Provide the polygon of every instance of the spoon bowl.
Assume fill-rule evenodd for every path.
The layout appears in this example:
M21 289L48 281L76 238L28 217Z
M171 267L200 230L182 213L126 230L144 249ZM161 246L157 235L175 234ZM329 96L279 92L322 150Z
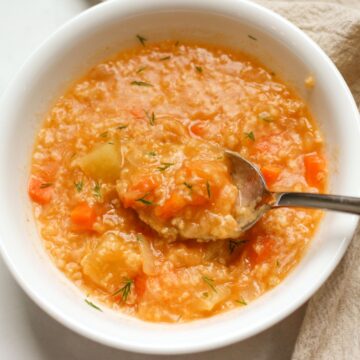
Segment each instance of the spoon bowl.
M355 214L360 215L360 198L346 196L336 195L295 192L270 192L266 185L265 180L259 168L254 164L242 157L239 153L228 150L225 150L225 154L229 159L231 163L231 175L233 180L239 191L239 205L241 209L239 218L237 220L241 232L249 229L258 222L263 215L270 209L287 206L288 207L303 207L316 208Z

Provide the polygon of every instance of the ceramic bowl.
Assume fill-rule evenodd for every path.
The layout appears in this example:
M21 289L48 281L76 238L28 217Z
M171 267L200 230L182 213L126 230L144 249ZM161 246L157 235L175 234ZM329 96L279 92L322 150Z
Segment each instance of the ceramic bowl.
M326 149L330 164L330 192L347 195L360 196L360 146L359 115L350 91L335 66L318 46L299 29L278 15L251 2L238 0L171 0L124 0L106 2L81 14L66 24L44 42L22 67L2 99L0 106L0 200L0 223L1 251L9 269L27 294L50 315L71 329L94 340L114 347L143 353L172 354L195 352L217 348L250 337L283 319L306 301L325 281L341 259L353 235L358 217L336 213L327 213L304 258L281 284L247 306L210 318L183 324L148 323L111 310L95 311L84 303L84 295L55 267L45 252L34 222L31 205L27 195L27 185L32 148L36 134L46 113L55 99L76 79L98 62L123 49L137 45L135 34L144 34L149 40L184 39L219 44L242 50L253 55L295 87L309 105L326 139ZM311 92L305 89L304 80L310 73L316 78L316 86Z

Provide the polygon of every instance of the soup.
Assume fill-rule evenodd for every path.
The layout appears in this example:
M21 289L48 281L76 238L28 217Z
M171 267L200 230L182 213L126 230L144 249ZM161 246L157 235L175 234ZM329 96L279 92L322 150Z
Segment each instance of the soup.
M28 191L34 205L34 213L44 245L57 267L86 294L85 301L94 311L109 307L148 321L163 322L191 321L244 306L278 284L301 259L321 219L321 211L305 209L283 208L270 211L250 230L242 234L237 231L235 218L240 214L236 204L238 192L231 179L223 149L236 151L260 167L271 191L325 191L327 175L323 139L306 105L289 86L255 59L230 49L187 42L169 41L151 44L139 35L140 45L96 66L70 86L66 93L58 99L48 114L38 134L34 148Z

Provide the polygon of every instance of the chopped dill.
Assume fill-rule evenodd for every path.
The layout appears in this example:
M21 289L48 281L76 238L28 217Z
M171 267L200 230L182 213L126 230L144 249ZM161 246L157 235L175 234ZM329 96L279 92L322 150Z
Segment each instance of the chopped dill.
M120 295L121 295L122 299L122 300L124 303L127 299L131 291L131 288L133 284L133 280L128 278L124 280L124 285L118 290L114 293L113 292L113 296Z
M229 250L230 254L232 254L236 248L246 243L249 240L230 240L229 243Z
M120 130L124 129L128 127L128 125L121 125L116 128L119 130Z
M165 61L170 59L172 57L170 56L165 56L159 59L161 61Z
M131 82L131 85L139 86L148 87L153 87L153 85L147 82L141 81L137 81L135 80Z
M244 306L248 304L247 303L242 296L238 299L240 300L236 300L234 301Z
M146 111L144 109L145 114L148 119L151 126L154 126L155 124L156 117L154 112L151 113L151 115Z
M253 132L252 131L250 132L246 132L244 133L245 137L246 137L252 141L254 142L255 140L255 136Z
M102 309L100 308L89 300L88 299L84 299L85 303L92 307L93 308L101 312L102 312Z
M144 46L145 46L145 43L147 40L148 39L138 34L136 36L140 43Z
M142 197L138 199L135 200L142 203L145 205L153 205L153 202L146 199L145 198L150 194L148 193L146 194Z
M40 189L48 188L49 187L53 185L54 184L49 182L47 183L43 183L40 185Z
M205 283L216 293L217 293L216 286L215 288L214 280L206 276L203 276L202 278Z
M138 74L144 71L147 67L148 66L143 66L139 68L136 72Z
M195 68L198 73L202 73L203 72L203 68L200 66L195 66Z
M211 197L211 189L209 181L207 181L206 184L207 192L209 200Z
M176 164L173 163L161 162L161 165L163 166L158 167L159 172L160 171L164 171L168 169L170 167Z
M108 135L108 131L106 131L102 133L101 132L100 137L106 138Z
M249 34L248 33L248 37L252 40L256 41L259 40L255 37Z
M94 187L93 190L94 196L98 198L101 198L101 185L97 182L96 182Z
M191 191L192 191L192 187L194 187L192 185L186 182L182 183Z
M74 182L74 185L77 191L77 192L81 192L83 189L84 183L82 180L78 182Z

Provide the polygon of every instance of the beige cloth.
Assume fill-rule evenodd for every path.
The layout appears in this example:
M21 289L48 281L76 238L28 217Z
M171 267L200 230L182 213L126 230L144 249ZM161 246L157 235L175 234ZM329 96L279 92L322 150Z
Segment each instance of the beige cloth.
M360 226L345 256L330 278L313 297L309 302L306 313L296 344L292 360L355 360L360 359ZM276 11L297 25L316 41L335 63L347 82L359 107L360 103L360 0L287 1L267 0L258 0L259 3Z

